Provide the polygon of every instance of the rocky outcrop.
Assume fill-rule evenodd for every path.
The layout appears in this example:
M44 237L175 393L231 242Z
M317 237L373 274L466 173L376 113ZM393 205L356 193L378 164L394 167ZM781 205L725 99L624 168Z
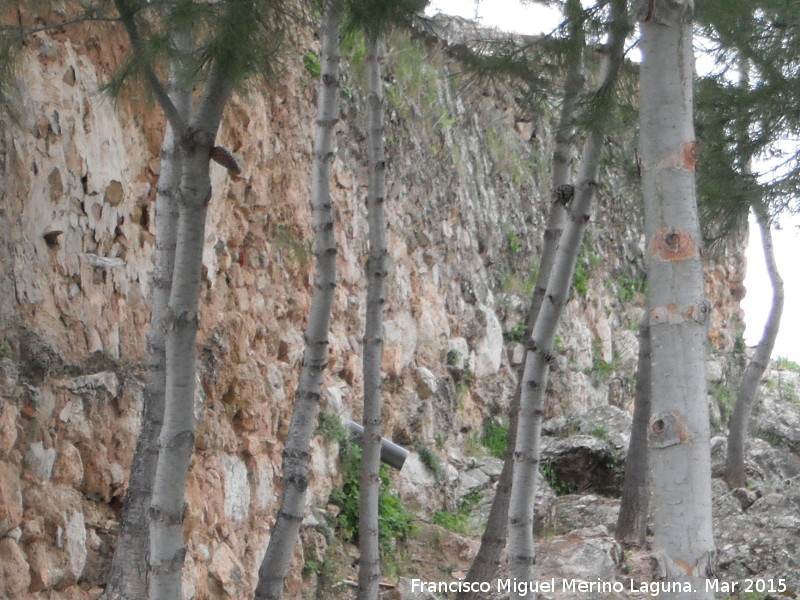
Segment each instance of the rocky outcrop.
M20 121L3 120L0 130L0 553L0 595L16 600L95 597L106 575L139 422L144 354L154 247L154 199L163 122L140 89L131 87L114 103L97 90L128 52L125 40L115 28L97 24L37 33L19 53ZM417 452L428 447L442 459L447 484L431 483L421 469L402 477L406 497L419 499L421 514L454 504L465 489L490 488L497 469L460 472L485 421L506 412L521 354L518 338L549 202L547 191L552 129L549 114L522 114L510 90L499 83L484 89L464 88L457 66L436 45L393 33L386 65L390 274L385 332L385 436ZM303 346L302 335L311 295L309 174L315 94L313 77L302 66L302 54L317 49L312 33L299 26L285 59L286 69L278 82L232 101L218 142L241 158L244 170L236 179L215 165L204 256L196 411L199 429L187 488L185 597L199 600L241 597L253 588L280 492L280 463ZM635 186L622 170L604 173L580 268L585 285L570 298L557 340L557 362L547 406L548 417L564 416L599 404L630 407L642 284L641 247ZM353 70L346 77L332 173L341 282L336 291L323 410L340 418L360 419L360 356L364 314L364 100ZM313 443L308 516L288 584L288 597L302 597L302 564L327 545L311 507L324 507L340 477L336 444L318 436ZM708 285L720 316L710 332L721 348L732 347L738 304L730 291L744 275L740 255L733 253L709 265ZM33 19L22 9L15 17L29 25ZM606 540L600 554L613 556ZM541 516L544 529L553 512Z

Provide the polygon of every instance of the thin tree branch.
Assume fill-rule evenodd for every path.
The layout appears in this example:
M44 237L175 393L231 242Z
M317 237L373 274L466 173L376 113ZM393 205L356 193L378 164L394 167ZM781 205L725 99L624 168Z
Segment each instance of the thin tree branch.
M152 64L148 61L144 47L135 19L134 12L130 5L130 0L113 0L120 15L120 19L128 34L132 46L135 59L139 67L142 71L154 95L179 139L183 138L187 131L187 126L168 94L166 89L156 73Z

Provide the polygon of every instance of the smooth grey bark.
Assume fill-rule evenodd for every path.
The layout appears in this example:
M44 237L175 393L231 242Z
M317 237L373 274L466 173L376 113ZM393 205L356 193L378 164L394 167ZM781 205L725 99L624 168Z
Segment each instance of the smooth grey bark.
M147 338L147 371L144 391L141 430L138 438L119 526L119 535L103 600L144 600L147 596L147 552L149 544L148 510L150 505L158 452L158 442L163 419L166 382L166 366L165 317L172 284L179 213L177 200L182 172L182 158L179 140L171 126L167 124L160 154L160 170L155 207L156 244L150 328ZM188 121L192 92L180 84L176 66L172 65L170 81L170 98L184 120ZM186 45L184 36L178 39L178 45Z
M231 72L215 60L212 64L195 114L187 124L149 62L136 23L134 9L129 0L114 0L131 43L135 59L179 141L182 154L182 169L178 195L179 215L172 282L164 323L166 330L166 375L164 417L159 438L159 452L156 464L149 515L149 600L173 600L181 597L181 575L185 554L183 523L186 478L194 444L194 391L196 372L196 338L206 211L211 195L209 171L212 150L224 109L231 92ZM237 18L238 15L228 14L224 18Z
M532 330L544 297L567 212L567 207L573 196L573 188L570 183L575 133L573 124L578 100L584 84L583 67L583 48L585 44L582 19L578 15L582 11L579 0L568 0L567 11L569 15L572 44L577 55L569 63L564 85L564 94L557 126L552 163L551 187L553 199L544 236L543 249L534 290L526 319L527 329ZM509 409L509 428L508 449L484 530L481 537L481 544L465 578L469 582L491 581L495 576L506 544L508 511L512 483L521 387L517 384ZM460 591L457 595L457 600L478 600L481 596L480 592Z
M779 330L784 303L784 284L777 269L770 227L764 216L756 211L756 217L762 239L762 244L767 270L773 290L773 295L770 312L761 338L753 356L747 366L737 393L737 400L729 425L725 475L725 480L731 488L745 487L746 483L744 460L750 416L757 398L758 386L769 362Z
M599 127L590 132L583 149L574 196L557 250L545 297L530 336L521 386L519 421L514 456L513 476L508 518L508 553L509 575L513 580L524 582L533 581L535 557L533 530L533 516L536 478L539 462L539 446L546 385L553 342L559 318L567 299L580 244L588 221L591 203L597 187L596 180L602 143L602 135ZM612 5L612 21L600 76L600 86L613 86L622 56L625 33L627 29L625 0L613 0ZM516 597L533 598L533 591L521 592Z
M310 314L305 335L305 349L295 403L284 449L282 470L283 492L281 503L265 556L259 570L259 578L255 593L256 600L276 600L282 597L284 584L305 509L310 444L318 414L323 372L327 362L328 336L336 279L336 261L337 249L333 228L333 216L329 177L333 151L333 128L338 119L337 99L339 87L339 32L340 8L338 0L326 3L322 32L322 72L319 85L319 95L312 172L312 196L313 224L316 235L314 252L316 257L317 273Z
M367 292L363 363L364 391L364 431L360 469L359 524L359 571L358 600L378 600L380 564L379 529L378 517L379 509L382 400L381 362L383 345L383 322L385 298L385 286L388 269L385 210L384 108L380 67L380 46L378 33L368 32L366 36L366 72L368 92L368 129L367 133L369 186L367 200L370 254L367 263Z
M575 191L571 183L571 164L574 157L573 151L575 136L574 122L577 105L584 85L583 62L583 55L585 44L583 13L579 0L568 0L566 7L566 12L570 21L570 45L575 56L569 61L564 86L564 95L555 136L555 146L552 159L551 194L553 202L551 206L544 234L544 243L534 290L526 321L528 329L532 330L544 298L567 214L567 206L571 201Z
M224 69L217 63L212 68L198 110L182 143L184 153L179 198L179 219L173 280L166 318L166 389L164 419L159 440L159 453L155 475L150 513L150 600L170 600L181 597L181 575L185 554L183 521L185 498L185 485L195 438L194 396L196 373L196 333L198 328L202 262L207 206L211 197L210 158L223 110L231 91L230 83Z
M651 356L649 318L646 314L640 326L637 374L633 419L625 467L624 479L615 536L620 543L643 546L646 538L650 488L649 475L649 453L647 441L647 432L651 409Z
M639 147L645 207L646 265L648 284L648 305L652 351L652 412L648 428L651 472L654 531L652 546L662 579L695 587L693 591L662 592L661 598L701 600L714 598L712 593L705 591L705 578L714 576L715 547L712 533L709 428L705 368L708 317L711 308L705 297L701 239L697 213L694 169L697 158L693 119L693 81L692 4L661 0L649 0L638 7L643 58L640 68L640 140Z

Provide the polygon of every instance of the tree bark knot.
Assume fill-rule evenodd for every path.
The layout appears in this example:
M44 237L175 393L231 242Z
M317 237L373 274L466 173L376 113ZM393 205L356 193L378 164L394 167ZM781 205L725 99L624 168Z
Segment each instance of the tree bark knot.
M667 226L659 228L651 239L648 251L649 255L664 260L674 262L679 262L691 258L698 257L700 253L697 245L688 231Z
M571 184L562 184L555 188L553 192L553 199L555 203L566 207L570 203L574 196L575 190L574 186Z
M664 448L682 443L691 440L691 435L683 423L680 414L676 413L660 413L652 416L648 428L648 441L651 448Z
M707 323L711 310L711 304L706 300L702 300L697 303L689 306L685 310L681 310L679 306L673 303L654 308L650 313L650 317L649 321L651 326L662 324L669 324L678 325L690 321L703 325Z
M717 556L716 548L712 548L696 559L691 561L671 557L663 550L659 550L650 556L653 565L652 578L666 581L672 581L696 577L710 579L717 578L716 568Z

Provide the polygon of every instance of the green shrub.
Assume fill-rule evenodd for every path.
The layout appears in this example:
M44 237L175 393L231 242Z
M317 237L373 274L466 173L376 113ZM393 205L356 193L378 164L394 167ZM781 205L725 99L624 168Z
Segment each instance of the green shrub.
M317 78L321 77L321 63L319 57L315 52L309 51L304 54L303 59L303 63L306 70L312 77Z
M508 426L498 423L493 420L489 420L485 425L479 441L491 456L502 459L506 456L508 444L509 432Z
M506 339L511 342L518 342L523 343L527 338L527 328L526 324L522 323L513 328L506 332Z
M433 523L456 533L463 535L470 535L475 533L469 525L469 517L473 509L480 501L483 497L483 491L479 489L475 489L468 493L458 500L456 512L452 512L440 510L435 512L432 518Z
M361 458L361 447L348 440L340 445L340 458L343 466L344 480L342 487L332 491L329 502L338 507L340 512L336 519L336 527L342 537L357 544L358 536L359 509L360 495L359 473ZM395 541L404 539L415 531L414 516L390 490L391 482L386 465L382 464L380 471L379 514L378 521L381 552L385 554L393 548Z
M545 461L540 464L539 471L557 495L563 495L575 493L577 490L575 483L561 480L555 464L550 461Z
M444 479L444 472L438 457L428 446L421 446L418 451L420 462L433 474L437 481Z
M774 364L775 368L782 370L786 370L794 372L800 372L800 365L796 362L795 362L783 356L779 356L775 359Z

